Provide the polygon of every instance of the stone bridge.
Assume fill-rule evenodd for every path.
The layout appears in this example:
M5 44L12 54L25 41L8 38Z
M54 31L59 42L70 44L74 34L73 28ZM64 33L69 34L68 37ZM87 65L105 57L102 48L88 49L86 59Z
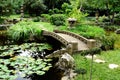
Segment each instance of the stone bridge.
M71 32L64 31L54 30L54 32L51 32L43 30L43 34L41 35L46 36L48 36L52 37L63 44L64 45L68 48L69 51L69 46L71 45L72 52L70 53L74 52L78 52L81 51L88 50L96 46L96 41L92 39L87 39L84 37Z

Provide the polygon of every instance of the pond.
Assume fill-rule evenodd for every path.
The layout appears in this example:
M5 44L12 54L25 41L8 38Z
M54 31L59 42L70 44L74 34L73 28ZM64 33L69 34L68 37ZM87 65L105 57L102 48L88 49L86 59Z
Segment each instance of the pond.
M52 67L52 61L53 63L52 59L45 59L45 56L53 52L52 46L46 43L24 43L20 45L8 45L0 46L0 79L7 80L22 80L26 79L31 80L38 80L38 78L44 80L48 80L50 79L45 79L46 74L49 77L48 75L49 73L54 71L55 70L51 71L53 68ZM50 69L51 67L51 70Z

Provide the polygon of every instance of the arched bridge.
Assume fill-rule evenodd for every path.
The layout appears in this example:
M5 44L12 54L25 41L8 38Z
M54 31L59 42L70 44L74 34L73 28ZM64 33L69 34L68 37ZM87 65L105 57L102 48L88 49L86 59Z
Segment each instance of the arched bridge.
M96 46L96 41L92 39L87 39L81 36L71 32L62 31L54 30L54 32L51 32L43 30L43 34L41 35L46 36L48 36L52 37L60 42L67 47L70 43L72 46L72 51L81 51L90 49Z

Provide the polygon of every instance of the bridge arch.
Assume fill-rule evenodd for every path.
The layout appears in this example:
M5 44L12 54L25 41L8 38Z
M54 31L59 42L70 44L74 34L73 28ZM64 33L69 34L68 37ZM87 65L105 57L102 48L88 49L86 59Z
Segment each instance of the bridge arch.
M43 36L47 36L52 37L55 39L56 39L60 42L65 46L67 47L69 43L67 42L69 41L67 41L60 36L56 34L53 32L51 32L43 30L42 33Z
M72 50L73 52L77 51L77 52L90 49L96 46L96 41L92 39L88 39L84 37L71 32L61 31L56 30L53 32L51 32L43 30L42 36L43 35L44 36L48 36L53 38L60 42L61 43L66 47L68 47L69 44L73 45L72 46Z

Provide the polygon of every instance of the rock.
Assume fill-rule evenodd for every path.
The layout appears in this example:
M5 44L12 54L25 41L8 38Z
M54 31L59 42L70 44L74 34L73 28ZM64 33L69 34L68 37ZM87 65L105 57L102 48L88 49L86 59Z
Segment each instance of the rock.
M89 54L85 56L86 58L91 59L93 58L91 57L93 56ZM96 58L96 55L95 55L92 57Z
M114 32L117 34L120 34L120 29L118 29Z
M75 80L73 78L78 74L73 72L75 71L73 70L71 70L70 73L70 75L63 76L61 80Z
M68 53L64 53L64 55L63 53L56 64L56 67L61 70L65 72L63 74L65 75L63 76L67 76L63 78L70 78L66 80L70 80L71 76L71 71L75 66L73 57L69 54ZM66 79L61 79L64 80Z
M74 63L74 58L70 55L67 53L65 53L62 55L61 56L59 59L58 63L55 64L61 69L66 70L74 68L75 64Z
M99 63L105 63L105 61L100 59L96 59L95 61L94 59L94 62Z
M112 69L118 68L120 66L116 64L109 64L109 68Z

